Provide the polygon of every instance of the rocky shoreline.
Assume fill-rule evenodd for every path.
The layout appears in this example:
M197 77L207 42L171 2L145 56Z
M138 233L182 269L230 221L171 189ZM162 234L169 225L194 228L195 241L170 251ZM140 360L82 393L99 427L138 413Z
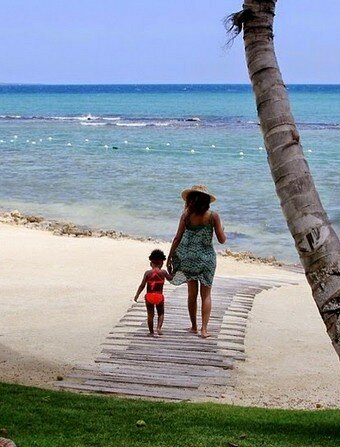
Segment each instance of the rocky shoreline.
M130 239L143 242L150 241L157 243L164 242L148 237L136 236L113 230L92 229L86 226L77 225L71 222L68 222L46 219L42 216L25 214L17 210L11 211L0 211L0 223L25 227L27 228L48 231L57 236L80 237L107 237L113 239ZM268 265L287 268L298 271L302 268L298 265L289 265L279 261L274 256L262 257L258 256L251 252L234 252L227 249L218 252L219 255L233 258L237 261L266 264Z
M253 263L257 263L255 262L281 267L287 264L277 260L274 256L261 257L251 252L232 252L231 250L227 249L219 252L220 255L230 257L238 261L243 261Z
M71 222L52 220L46 219L42 216L33 215L21 213L19 210L14 210L9 212L0 212L0 223L3 223L11 225L22 226L28 228L51 232L57 236L82 237L106 237L114 239L130 239L142 241L149 241L154 240L151 238L139 237L112 230L93 229L86 226L77 225Z

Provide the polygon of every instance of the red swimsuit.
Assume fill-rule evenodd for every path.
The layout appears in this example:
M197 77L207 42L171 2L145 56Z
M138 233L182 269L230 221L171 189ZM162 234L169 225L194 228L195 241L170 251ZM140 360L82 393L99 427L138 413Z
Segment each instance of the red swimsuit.
M147 282L147 292L145 296L145 300L151 304L160 304L164 301L163 288L164 283L166 279L160 273L159 269L153 269L151 273L148 275Z

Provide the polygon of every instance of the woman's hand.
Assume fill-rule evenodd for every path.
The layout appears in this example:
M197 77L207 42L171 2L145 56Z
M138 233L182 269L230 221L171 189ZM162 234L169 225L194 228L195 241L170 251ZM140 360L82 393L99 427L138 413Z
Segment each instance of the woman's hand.
M170 258L168 258L166 265L168 273L171 275L172 275L173 270L172 259Z

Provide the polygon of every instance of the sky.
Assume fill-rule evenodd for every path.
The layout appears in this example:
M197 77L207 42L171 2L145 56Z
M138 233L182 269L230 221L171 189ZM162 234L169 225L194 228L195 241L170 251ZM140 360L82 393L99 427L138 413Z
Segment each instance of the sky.
M222 22L224 17L243 8L241 0L31 0L1 0L0 55L1 62L0 82L14 83L77 84L217 83L249 83L244 56L243 41L240 35L230 49L225 48L226 37ZM285 83L340 83L340 36L339 28L340 0L278 0L274 28L276 53Z

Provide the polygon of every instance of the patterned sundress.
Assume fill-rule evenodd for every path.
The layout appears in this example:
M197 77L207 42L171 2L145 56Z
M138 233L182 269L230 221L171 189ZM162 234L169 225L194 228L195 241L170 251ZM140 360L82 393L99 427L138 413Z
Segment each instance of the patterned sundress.
M192 280L197 280L202 284L211 288L213 282L216 266L216 254L212 243L214 227L213 227L212 217L207 225L199 225L195 226L187 225L182 237L181 241L177 248L173 257L173 270L175 275L171 283L177 285Z

